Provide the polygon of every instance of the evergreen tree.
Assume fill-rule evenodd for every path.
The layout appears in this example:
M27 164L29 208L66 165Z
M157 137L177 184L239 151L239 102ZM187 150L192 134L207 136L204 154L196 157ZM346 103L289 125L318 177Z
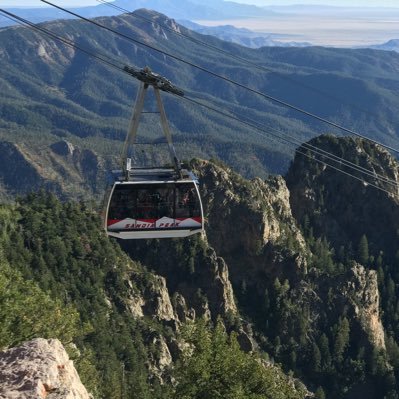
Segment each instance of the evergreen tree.
M298 384L295 388L278 368L267 365L254 355L241 351L235 335L227 335L222 323L218 322L214 329L203 320L185 326L184 339L189 345L184 353L173 374L177 384L173 399L199 399L203 398L222 399L297 399L305 397L306 390Z
M320 372L321 370L321 353L318 346L315 342L313 342L312 347L312 351L311 366L313 371L316 372Z
M365 234L363 234L361 238L358 246L357 257L359 262L363 265L367 265L369 260L369 249L368 240Z
M342 363L343 359L343 355L349 343L349 338L350 328L348 319L345 317L340 319L335 329L334 353L334 358L337 363Z
M326 398L325 393L322 387L318 387L316 391L315 392L315 399L324 399Z

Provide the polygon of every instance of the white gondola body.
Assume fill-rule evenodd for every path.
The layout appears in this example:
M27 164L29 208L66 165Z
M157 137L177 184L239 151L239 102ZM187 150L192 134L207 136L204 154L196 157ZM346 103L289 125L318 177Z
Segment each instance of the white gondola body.
M174 179L174 170L150 169L143 169L134 172L131 179L114 182L109 198L105 218L105 228L108 235L116 238L125 239L172 238L190 236L204 231L204 225L203 210L196 177L191 172L183 171L182 178Z

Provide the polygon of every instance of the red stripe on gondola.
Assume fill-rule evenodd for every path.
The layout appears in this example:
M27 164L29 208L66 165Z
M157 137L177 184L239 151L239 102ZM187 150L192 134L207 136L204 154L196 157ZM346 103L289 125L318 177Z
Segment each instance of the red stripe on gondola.
M200 217L186 217L184 218L177 218L174 220L181 221L188 220L190 219L195 221L199 223L202 223L202 218Z
M155 223L162 219L136 219L135 223L132 224L136 225L140 225L144 224L149 225L154 225L155 227ZM170 221L175 220L180 223L186 220L190 220L190 219L196 222L201 224L202 222L202 218L200 217L190 217L188 218L182 218L170 219L172 220ZM127 224L131 224L125 219L108 219L107 221L107 225L108 227L120 222L126 221ZM143 225L142 227L143 229L148 228L150 227L148 226L144 227ZM142 226L137 226L138 229ZM128 226L131 227L133 226ZM179 226L174 226L177 227Z
M108 219L107 222L107 226L109 226L119 222L123 220L122 219L118 220L119 219Z

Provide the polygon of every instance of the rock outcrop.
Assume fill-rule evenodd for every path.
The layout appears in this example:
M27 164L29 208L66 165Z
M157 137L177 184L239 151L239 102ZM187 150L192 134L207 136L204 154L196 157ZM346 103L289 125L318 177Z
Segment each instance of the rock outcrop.
M132 274L131 278L138 286L139 293L133 290L127 306L133 314L140 316L149 316L165 322L171 321L180 323L203 316L215 319L219 316L225 317L229 314L237 314L237 309L227 266L224 260L216 255L215 251L201 238L201 248L195 249L196 244L188 245L186 250L192 254L192 258L187 260L189 253L177 254L179 242L163 241L153 243L152 250L148 251L147 244L138 242L124 242L120 244L133 258L139 260L154 270L160 275L151 277L151 284L142 285L140 276ZM186 263L191 263L191 269ZM169 299L173 296L173 300Z
M368 270L359 264L355 264L346 275L346 282L342 283L341 290L343 297L347 299L348 303L351 307L353 313L352 318L358 322L368 341L375 347L379 349L385 349L385 344L384 329L381 321L381 317L379 307L380 301L376 271L372 270Z
M144 290L143 295L144 300L143 307L143 314L154 317L159 320L168 321L176 319L172 305L167 287L165 278L160 276L155 276L153 280L149 286Z
M91 397L81 382L79 376L60 341L53 339L47 340L38 338L11 349L0 352L0 398L9 399L90 399Z
M210 162L202 161L193 165L199 172L205 207L204 211L207 216L207 232L209 240L218 254L222 255L233 252L239 249L252 254L260 251L265 245L282 243L292 237L303 250L305 246L304 240L292 216L289 199L290 194L282 177L271 177L265 181L257 178L250 181L243 178L227 167L220 167Z
M348 176L298 153L290 168L286 178L288 187L291 193L290 201L293 213L299 223L306 223L312 227L315 237L324 236L338 250L339 246L351 243L355 250L361 238L364 233L372 244L374 251L382 250L386 254L395 255L397 243L397 232L399 228L399 165L387 151L376 145L364 140L349 138L341 138L325 135L311 140L308 144L329 152L339 157L349 160L368 174L361 173L338 162L323 158L322 159L337 168L355 175L359 180ZM381 188L386 191L381 191L368 184L368 182ZM301 152L306 152L306 147L302 147Z
M258 286L260 290L265 289L261 283L265 279L269 279L283 274L293 279L299 275L306 272L306 258L307 250L305 241L292 215L289 200L290 194L282 177L271 177L264 181L258 178L249 181L238 175L229 168L218 166L211 162L197 161L194 166L200 176L201 190L203 196L207 235L210 245L215 248L216 253L224 259L228 266L233 285L238 286L245 280L249 285L253 284Z
M76 197L87 198L91 195L96 195L98 187L104 188L100 182L104 179L103 162L92 150L79 148L64 139L47 147L33 148L23 144L17 144L5 141L0 142L0 181L2 189L8 194L22 194L38 190L42 188L54 192L63 197Z
M96 154L92 150L86 149L81 149L75 146L71 143L65 140L60 141L50 145L52 152L58 156L56 160L57 165L60 165L60 161L65 164L59 171L75 181L76 184L81 180L95 193L99 180L102 176L100 172L102 168L102 162Z
M306 152L307 145L315 146L319 149L351 161L353 166L360 168L365 174L345 166L345 162L335 163L330 157L328 163L341 170L355 175L360 181L298 153L287 175L287 184L291 192L290 200L294 216L316 238L325 237L341 262L346 262L345 258L358 259L361 238L368 237L368 242L363 266L357 263L350 267L346 265L347 271L340 275L318 283L317 293L322 299L322 303L330 301L333 295L336 313L347 313L357 329L357 337L364 344L379 349L385 349L385 337L380 310L380 297L376 271L367 269L376 267L375 260L379 255L383 255L385 262L390 263L395 259L397 247L397 234L399 227L399 198L398 194L399 174L399 165L387 151L376 145L364 140L349 138L341 138L325 135L316 138L303 145L301 152ZM368 185L368 181L381 189ZM330 299L325 295L328 290Z

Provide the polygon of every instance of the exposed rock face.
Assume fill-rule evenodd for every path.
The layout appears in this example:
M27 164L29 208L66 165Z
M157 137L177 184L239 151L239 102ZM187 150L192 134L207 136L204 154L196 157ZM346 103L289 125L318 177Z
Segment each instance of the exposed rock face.
M164 337L162 336L157 336L152 339L151 346L156 347L156 352L151 357L149 363L149 367L151 371L153 376L159 380L162 384L164 378L164 374L167 369L171 366L172 362L172 356L168 346Z
M11 399L90 399L91 397L81 382L72 362L68 356L60 341L53 339L47 340L39 338L22 344L21 346L0 352L0 398Z
M168 30L174 30L175 32L179 33L181 32L180 27L175 20L153 11L151 11L144 9L140 9L138 10L134 11L140 15L145 15L146 18L150 18L155 21L150 25L156 35L160 36L168 40ZM167 30L161 28L162 26L165 26L169 29Z
M289 192L282 177L272 177L265 181L254 179L250 181L244 179L228 168L221 168L212 163L204 161L196 165L200 173L205 206L205 211L208 221L208 238L219 254L233 251L238 248L252 254L257 251L263 246L269 243L274 244L285 241L290 233L302 248L304 247L304 240L292 216L289 201Z
M61 141L51 144L50 147L52 151L59 155L64 156L72 156L75 150L75 147L69 142L65 140L61 140Z
M148 251L147 243L133 242L122 242L121 244L128 253L132 254L132 259L138 259L155 270L162 276L155 276L151 284L144 287L139 286L140 294L132 294L131 300L128 305L131 311L139 316L144 315L155 317L159 320L181 322L203 316L216 319L218 315L225 316L231 313L237 313L237 309L226 263L222 258L218 257L213 249L204 242L201 243L204 247L197 252L187 244L186 251L193 251L192 265L194 270L187 269L187 265L184 259L188 254L176 254L175 242L163 240L159 242L152 242L152 250ZM141 279L132 274L132 279L136 282ZM170 295L174 295L174 300L170 301Z
M348 160L369 173L365 175L329 160L330 164L358 177L364 181L359 181L301 155L297 154L287 175L287 184L291 192L291 203L294 215L299 222L308 224L312 229L315 237L325 236L335 251L352 251L352 257L356 257L361 237L365 235L368 239L368 248L371 255L383 254L386 263L394 263L397 249L397 234L399 227L399 197L398 193L399 173L399 165L387 151L374 144L363 140L350 138L336 138L332 136L319 136L308 143ZM364 343L379 349L385 349L384 330L379 309L380 299L376 272L356 263L349 271L334 282L335 288L331 288L331 283L324 283L335 292L336 305L348 311L354 322L358 325L359 335ZM367 181L381 188L387 192L368 185ZM306 153L306 144L301 150Z
M240 284L245 278L247 282L251 280L257 284L268 275L280 275L283 271L295 276L298 272L303 273L306 269L306 247L304 239L291 213L289 198L289 192L282 177L272 177L263 182L261 179L245 180L227 167L220 167L210 162L200 161L194 165L200 177L201 187L207 220L207 235L210 243L215 249L217 254L225 259L229 267L233 283ZM287 246L291 249L284 250Z
M354 318L357 319L362 329L367 336L370 343L379 349L385 349L385 344L384 331L379 310L379 295L377 277L376 271L372 270L367 270L362 266L356 263L352 268L348 274L347 282L342 287L342 294L346 297L353 308Z
M150 315L160 320L166 320L164 321L174 320L175 316L168 290L166 286L166 279L160 276L155 276L154 280L150 286L143 292L144 300L143 311L144 315Z
M165 278L157 275L153 275L145 286L141 286L139 282L141 277L134 273L130 276L130 280L125 283L130 286L131 292L127 299L126 304L127 309L136 317L140 317L149 316L161 321L166 321L166 322L177 319L171 301L167 287ZM139 292L133 288L132 280L139 284Z
M333 277L324 275L319 277L312 281L312 288L309 292L303 289L300 292L301 299L310 304L311 314L310 318L316 330L320 330L319 321L319 313L326 312L326 308L329 308L329 315L335 317L338 315L345 315L350 321L353 330L351 333L358 343L365 347L385 350L385 334L379 307L380 303L380 296L378 288L377 275L376 271L372 270L368 270L360 264L355 263L348 271L341 275Z
M45 176L42 174L39 166L33 163L28 151L24 147L8 142L0 142L0 181L12 192L21 194L37 190L41 187L47 188L59 191L56 182L55 184L46 180Z
M174 297L174 305L176 313L177 316L180 321L184 323L190 320L192 320L191 321L195 319L195 310L193 309L188 309L186 302L184 298L180 293L176 293Z
M72 168L73 172L78 172L84 180L87 185L95 192L99 177L99 170L101 167L101 163L98 157L93 151L86 149L82 150L66 140L62 140L49 146L54 153L63 158L63 160L67 165ZM67 172L68 168L67 166L63 173Z
M63 140L51 145L47 148L31 148L25 145L6 142L0 142L0 182L6 191L12 194L22 194L43 188L66 197L70 196L87 198L89 194L95 194L99 183L103 177L101 170L103 161L91 150L82 150Z

